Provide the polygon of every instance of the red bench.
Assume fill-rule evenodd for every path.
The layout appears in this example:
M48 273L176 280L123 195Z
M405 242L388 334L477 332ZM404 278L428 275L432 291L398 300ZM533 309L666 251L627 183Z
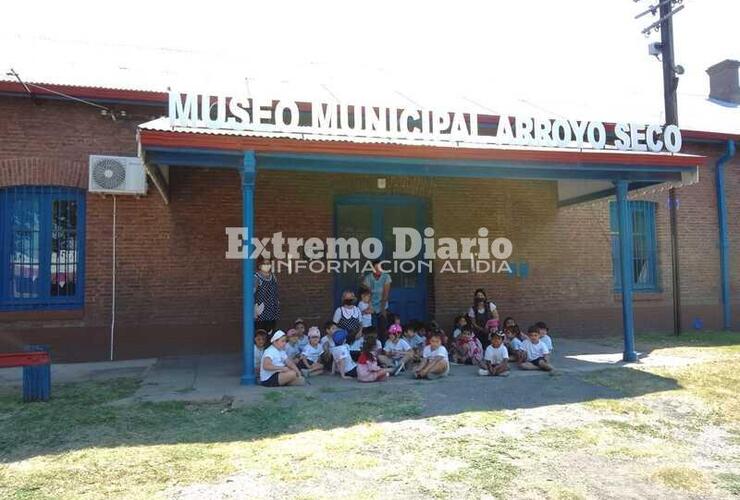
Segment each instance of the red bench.
M0 368L22 367L50 364L50 357L48 352L19 352L17 353L0 353Z

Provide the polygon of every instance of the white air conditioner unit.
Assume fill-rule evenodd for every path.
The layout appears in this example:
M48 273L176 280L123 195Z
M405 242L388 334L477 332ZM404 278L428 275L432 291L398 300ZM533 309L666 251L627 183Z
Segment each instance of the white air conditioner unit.
M147 191L146 173L142 160L137 157L126 157L90 155L89 160L89 191L98 193L130 195L144 195Z

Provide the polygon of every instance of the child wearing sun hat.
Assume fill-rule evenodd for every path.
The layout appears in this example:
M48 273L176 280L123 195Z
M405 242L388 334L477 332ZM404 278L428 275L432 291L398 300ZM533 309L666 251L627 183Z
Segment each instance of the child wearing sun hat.
M270 347L266 348L262 356L260 368L260 385L267 387L274 387L288 385L303 385L305 381L299 369L291 359L285 354L286 336L284 331L278 330L273 334Z
M324 367L320 360L324 350L320 343L321 334L319 328L314 326L309 329L307 337L309 343L302 349L298 366L302 368L302 372L305 376L323 374Z

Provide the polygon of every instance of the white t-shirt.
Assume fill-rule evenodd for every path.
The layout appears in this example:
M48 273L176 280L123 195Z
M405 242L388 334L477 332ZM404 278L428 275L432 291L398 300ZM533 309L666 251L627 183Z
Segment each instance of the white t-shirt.
M517 337L515 337L511 340L510 344L513 350L520 351L524 350L523 343L523 341Z
M484 360L489 362L494 365L497 365L508 359L508 351L502 343L498 348L494 348L491 344L486 348L484 356Z
M332 348L332 354L334 361L338 363L340 360L344 360L344 374L350 371L356 367L356 363L352 360L349 348L346 344L343 344Z
M349 347L350 351L361 351L364 340L364 337L360 336L355 339Z
M296 357L300 354L301 350L298 344L299 343L294 344L288 343L286 343L285 348L284 350L288 357L292 359Z
M446 375L448 374L450 369L449 358L448 352L444 346L441 346L435 350L432 350L430 345L426 345L423 350L422 356L424 359L435 358L439 357L444 359L446 367L445 374Z
M364 328L372 326L372 314L369 312L364 312L369 309L370 305L371 304L361 301L358 304L358 308L361 313L361 326Z
M441 346L435 350L432 350L430 345L424 346L422 357L425 358L442 357L446 360L450 359L448 353L444 346Z
M405 339L400 338L395 342L390 341L392 340L387 340L385 346L385 351L393 354L394 352L399 353L403 353L411 350L411 346L409 344Z
M361 323L361 319L362 315L359 308L356 306L347 307L345 306L339 306L335 311L333 318L333 322L339 324L341 318L346 319L355 318Z
M309 344L303 348L302 353L308 360L315 363L323 353L323 347L319 344L315 347Z
M260 381L267 381L277 371L265 369L263 363L265 358L270 358L274 367L285 367L288 356L284 350L280 350L273 345L272 345L264 351L260 365Z
M497 309L495 304L494 303L489 301L488 304L489 309L492 314L496 309ZM475 312L473 307L470 307L468 313L469 317L474 319L475 317Z
M331 350L331 349L335 347L335 344L331 335L324 335L321 339L320 344L322 348Z
M265 349L263 348L259 348L255 346L254 349L254 365L255 369L259 369L262 357L263 354Z
M551 337L549 335L545 335L540 337L540 342L545 344L549 352L553 352L553 346Z
M531 361L546 355L550 352L547 347L543 342L539 342L536 344L534 344L528 339L523 342L523 349L527 355L527 361Z

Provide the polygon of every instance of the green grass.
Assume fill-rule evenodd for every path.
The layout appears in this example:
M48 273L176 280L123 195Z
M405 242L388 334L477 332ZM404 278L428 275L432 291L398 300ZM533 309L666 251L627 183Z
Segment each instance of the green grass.
M615 490L601 490L604 470L618 484L638 483L656 496L740 494L736 448L740 448L740 377L734 367L740 359L740 348L730 343L732 334L720 334L714 339L686 337L680 346L671 347L658 335L651 342L664 356L701 357L701 363L626 369L614 368L582 375L586 381L618 391L618 397L553 404L543 400L541 407L501 411L468 411L422 419L422 407L434 404L436 395L422 392L432 385L364 387L360 390L330 387L265 391L257 401L244 406L215 403L137 403L130 400L139 385L137 380L123 379L54 386L54 399L48 403L22 404L17 390L0 389L0 498L148 498L189 486L230 481L256 496L323 498L336 496L338 491L351 498L408 497L450 498L507 497L576 498L616 495ZM716 449L704 450L703 431L717 429L722 440ZM569 375L563 375L556 383L569 383ZM707 459L722 466L707 467ZM516 384L515 376L505 382Z
M590 409L603 411L626 415L645 415L653 413L652 409L644 404L631 399L597 399L584 404ZM598 380L598 377L593 380Z
M227 409L223 404L153 403L115 403L119 399L133 395L138 381L126 379L56 386L53 401L41 404L21 404L16 393L0 393L0 498L50 498L149 497L176 486L217 481L235 473L250 474L267 484L287 484L291 491L312 491L311 496L332 496L340 488L350 496L367 496L366 478L371 477L387 486L399 496L415 495L422 490L426 496L444 498L459 494L500 496L514 476L515 468L506 458L507 441L489 442L487 433L505 419L500 412L472 412L426 420L432 425L420 426L402 419L417 417L421 410L419 398L411 391L392 392L381 389L342 393L316 393L308 402L302 392L268 392L258 405ZM329 475L331 482L316 481Z
M717 477L719 484L722 488L726 490L733 495L740 497L740 474L730 473L719 473Z
M0 498L117 495L145 496L175 484L208 481L236 472L234 462L262 446L290 435L311 433L317 430L349 428L379 419L396 420L417 415L421 408L412 394L396 395L367 391L320 404L296 400L277 392L266 393L265 403L226 411L222 404L189 404L180 402L123 404L111 404L117 400L132 395L139 384L136 380L123 379L95 383L91 382L56 386L53 399L48 403L22 404L16 391L0 393ZM361 463L361 456L353 463Z
M699 492L704 490L706 485L706 479L704 475L701 471L684 467L662 467L652 474L653 477L671 488L688 492Z

